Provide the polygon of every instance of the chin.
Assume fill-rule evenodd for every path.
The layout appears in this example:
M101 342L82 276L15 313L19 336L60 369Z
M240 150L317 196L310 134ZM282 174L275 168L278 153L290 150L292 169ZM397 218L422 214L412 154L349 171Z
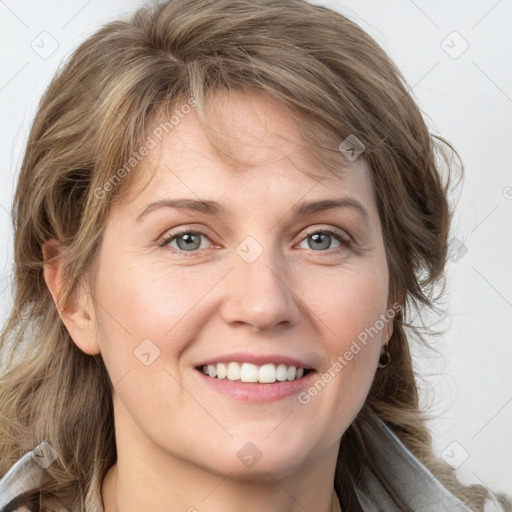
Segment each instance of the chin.
M251 441L232 440L223 447L219 446L216 450L210 452L210 456L199 461L199 465L210 471L224 475L231 474L230 478L245 480L246 479L266 480L270 478L269 473L276 478L281 478L296 473L306 462L308 451L308 445L304 442L285 442L277 438L273 442L270 438Z

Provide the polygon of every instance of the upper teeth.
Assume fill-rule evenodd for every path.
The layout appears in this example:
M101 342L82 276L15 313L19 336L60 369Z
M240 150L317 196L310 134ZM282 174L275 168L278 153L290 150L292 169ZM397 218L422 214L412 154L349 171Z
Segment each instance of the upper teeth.
M291 381L302 378L305 369L301 367L289 366L285 364L267 364L259 366L249 363L240 364L236 362L220 363L203 366L203 374L222 379L226 378L233 381L241 380L243 382L273 383L277 381Z

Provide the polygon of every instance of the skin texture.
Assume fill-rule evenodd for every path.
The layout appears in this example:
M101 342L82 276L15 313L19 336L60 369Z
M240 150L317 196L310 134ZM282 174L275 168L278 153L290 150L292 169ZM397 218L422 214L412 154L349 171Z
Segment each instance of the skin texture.
M318 182L298 169L314 170L314 158L302 148L300 135L292 119L280 103L256 93L234 93L216 98L217 128L248 165L231 167L214 154L193 110L139 164L136 187L112 207L95 268L61 316L76 345L87 354L102 354L115 390L113 394L118 460L104 480L102 492L106 512L207 510L211 512L330 510L338 441L363 404L376 371L380 351L391 335L391 321L306 405L299 403L296 394L268 403L254 403L228 396L212 389L194 367L204 360L231 353L282 354L308 362L320 377L360 334L390 308L388 272L379 218L368 169L361 158L349 163L338 177L318 167ZM161 207L136 220L150 202L173 198L209 199L227 203L234 215L215 215ZM298 202L342 197L356 198L368 210L368 224L354 208L342 207L297 217L290 210ZM183 238L159 247L159 240L175 230L204 231L196 256L187 256ZM59 257L44 269L46 282L55 299L62 283ZM235 250L250 235L263 252L250 264ZM250 441L262 457L251 468L242 463L236 453ZM311 235L328 227L353 240L348 248L332 236L315 243ZM161 352L149 366L144 365L133 353L146 338L151 355ZM46 253L59 250L55 240L45 247Z

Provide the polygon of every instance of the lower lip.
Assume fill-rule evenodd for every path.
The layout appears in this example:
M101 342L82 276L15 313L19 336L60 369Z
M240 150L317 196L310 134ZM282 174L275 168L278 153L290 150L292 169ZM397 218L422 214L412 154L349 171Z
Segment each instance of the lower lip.
M195 369L198 376L208 385L218 392L246 402L271 402L283 399L297 394L309 386L310 386L316 375L316 371L311 371L300 379L292 381L277 381L273 383L264 384L260 383L246 383L239 381L232 381L225 379L212 378Z

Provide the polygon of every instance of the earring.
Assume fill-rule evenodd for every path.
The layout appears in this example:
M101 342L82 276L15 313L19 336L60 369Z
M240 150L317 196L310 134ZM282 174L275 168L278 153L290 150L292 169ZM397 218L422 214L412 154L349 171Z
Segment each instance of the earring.
M378 368L383 369L381 368L385 368L390 365L391 360L391 356L388 350L385 347L387 346L383 346L381 350L380 356L379 359Z

